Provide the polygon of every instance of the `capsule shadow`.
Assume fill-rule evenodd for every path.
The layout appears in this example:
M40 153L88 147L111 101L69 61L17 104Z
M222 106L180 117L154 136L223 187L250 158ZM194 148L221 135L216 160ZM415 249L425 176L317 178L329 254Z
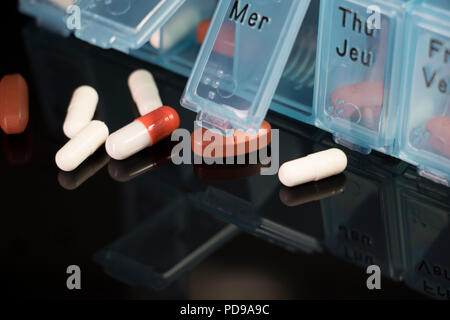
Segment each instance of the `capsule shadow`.
M58 181L60 186L67 190L74 190L76 189L102 169L110 160L110 158L103 147L102 147L90 157L79 167L75 170L71 172L60 171L58 174Z
M108 166L108 171L112 179L118 182L127 182L143 174L159 167L171 160L172 156L172 150L176 143L167 139L152 147L145 149L139 153L127 159L120 161L112 159Z
M294 188L290 188L283 186L281 188L279 194L280 201L285 205L289 207L294 207L315 201L321 200L343 193L345 189L347 181L345 174L341 174L320 181L308 183Z

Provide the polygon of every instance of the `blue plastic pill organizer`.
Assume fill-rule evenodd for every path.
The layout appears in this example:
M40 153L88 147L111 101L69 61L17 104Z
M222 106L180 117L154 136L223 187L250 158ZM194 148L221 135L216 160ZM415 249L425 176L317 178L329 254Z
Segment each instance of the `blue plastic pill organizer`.
M222 131L235 128L252 131L259 127L269 108L303 122L314 125L332 133L336 142L364 153L376 150L402 159L417 166L421 175L443 184L449 185L450 173L448 126L449 110L449 63L450 1L444 0L218 0L187 0L20 0L21 11L36 17L40 24L66 35L70 33L66 25L68 16L65 10L68 4L74 3L81 8L81 28L73 33L78 37L100 47L117 49L186 76L191 74L182 101L184 106L199 113L198 118L204 126ZM217 8L201 50L195 38L198 24L212 16L217 4Z
M403 94L400 105L402 112L399 124L400 128L399 137L399 154L400 158L417 166L420 174L433 180L448 185L450 180L450 0L428 0L413 9L407 21L406 43L404 60L405 72L401 90Z
M19 8L21 12L36 18L38 24L50 30L61 34L65 36L69 35L72 32L66 27L65 10L68 5L70 5L71 1L64 3L62 0L61 2L48 0L19 0Z
M174 72L188 76L193 66L200 47L195 38L197 26L200 22L211 17L217 4L217 0L20 0L19 4L21 12L35 17L39 23L52 30L67 36L73 32L75 36L92 44L104 48L113 48L161 66ZM66 10L74 3L80 10L80 27L73 30L68 28L67 22L70 15L75 14L75 10Z
M319 29L317 73L314 105L316 113L316 125L334 134L336 142L364 153L369 153L372 149L393 155L398 119L397 115L402 66L404 24L407 8L414 1L404 0L331 0L321 7L321 16Z
M445 117L449 112L449 97L447 87L448 71L448 55L449 1L397 0L336 0L320 1L221 0L219 4L182 99L182 105L199 113L198 118L204 127L220 130L237 128L252 132L258 128L269 107L289 116L314 125L332 133L336 142L363 153L375 150L400 158L418 166L421 175L448 186L449 176L449 147L437 151L431 144L424 116ZM439 70L434 85L447 94L424 93L424 89L407 87L401 83L418 77L411 74L421 64L415 60L405 63L415 51L405 34L424 38L424 31L416 31L419 16L433 26L433 32L440 35L437 49L432 49L435 55L442 55L433 68ZM409 105L408 98L424 105L438 104L431 113L428 107L410 114L414 107ZM437 132L433 144L450 143L445 128ZM421 61L427 56L428 49L422 45L420 49ZM321 3L319 23L313 14ZM422 67L419 67L420 84L425 85ZM428 84L433 78L434 73L429 73ZM316 78L314 87L307 83ZM409 140L413 135L415 146ZM445 127L449 123L442 120ZM311 67L316 66L315 74Z

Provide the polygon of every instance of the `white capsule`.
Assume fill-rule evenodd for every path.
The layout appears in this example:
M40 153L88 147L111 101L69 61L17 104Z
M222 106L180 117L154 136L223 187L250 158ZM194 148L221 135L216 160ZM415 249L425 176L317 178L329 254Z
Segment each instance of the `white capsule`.
M282 184L288 187L292 187L310 182L324 179L328 177L342 173L347 168L347 158L344 152L336 148L312 154L305 157L288 162L283 164L279 170L278 176Z
M132 97L136 104L140 115L142 116L147 114L162 106L163 105L161 100L157 86L153 77L151 73L145 70L142 69L134 71L129 77L128 82Z
M80 131L90 123L95 113L95 112L99 98L97 93L95 89L89 86L81 86L74 91L71 101L68 108L66 117L63 126L63 130L65 134L68 138L72 138L77 135Z
M123 160L135 154L151 145L151 139L147 129L143 123L139 121L134 121L109 136L106 143L106 151L110 157L116 160Z
M60 169L64 171L72 171L77 168L80 164L96 151L107 139L109 132L107 126L101 121L93 120L87 126L58 151L55 157L55 162Z

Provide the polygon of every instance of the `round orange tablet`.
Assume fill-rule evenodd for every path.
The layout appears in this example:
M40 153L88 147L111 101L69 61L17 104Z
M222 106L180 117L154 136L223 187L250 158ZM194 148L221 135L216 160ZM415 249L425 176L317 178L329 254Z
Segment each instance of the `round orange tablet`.
M359 124L373 130L377 130L382 112L384 93L384 82L361 82L341 87L333 91L330 95L330 103L333 109L333 113L341 118L346 119Z
M450 158L450 117L437 117L430 119L427 123L426 128L430 135L428 142L438 151L443 155Z
M205 158L225 158L237 156L254 152L268 146L271 142L271 126L267 121L263 121L258 133L252 135L239 130L235 130L234 135L226 137L218 133L214 133L211 131L204 128L199 128L195 130L191 137L192 145L192 149L196 155Z

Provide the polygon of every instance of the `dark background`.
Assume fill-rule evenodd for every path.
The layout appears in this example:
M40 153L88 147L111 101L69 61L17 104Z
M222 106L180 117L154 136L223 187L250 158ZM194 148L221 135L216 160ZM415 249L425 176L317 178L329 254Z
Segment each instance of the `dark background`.
M62 38L36 27L33 21L17 13L14 1L7 1L11 7L2 10L2 59L0 74L21 73L28 82L30 93L30 122L26 132L19 136L0 135L0 168L2 228L0 235L2 295L11 298L88 298L163 299L167 298L196 299L376 299L435 298L450 287L448 249L448 189L425 181L415 175L414 170L402 162L376 153L367 158L349 151L350 166L345 175L293 190L283 190L276 177L249 176L254 168L215 168L172 165L167 159L171 145L167 141L122 163L112 161L73 191L65 189L106 159L103 147L83 166L72 174L60 173L54 162L54 155L66 140L62 132L62 124L72 92L78 85L87 84L96 88L101 96L96 118L105 121L112 132L133 120L137 114L127 86L128 75L137 68L146 68L154 74L160 89L162 100L179 111L183 127L191 130L195 115L178 104L187 79L118 52L101 50L73 38ZM328 134L270 112L267 120L276 128L281 128L281 162L335 145ZM367 290L365 267L371 262L380 265L383 274L381 291ZM68 291L66 267L78 264L82 271L82 290ZM118 182L125 173L143 165L156 167L127 182ZM289 207L281 199L321 198L326 199ZM440 275L433 275L419 268L421 260L441 269ZM402 198L405 193L418 210L417 217ZM432 288L424 290L424 278Z

